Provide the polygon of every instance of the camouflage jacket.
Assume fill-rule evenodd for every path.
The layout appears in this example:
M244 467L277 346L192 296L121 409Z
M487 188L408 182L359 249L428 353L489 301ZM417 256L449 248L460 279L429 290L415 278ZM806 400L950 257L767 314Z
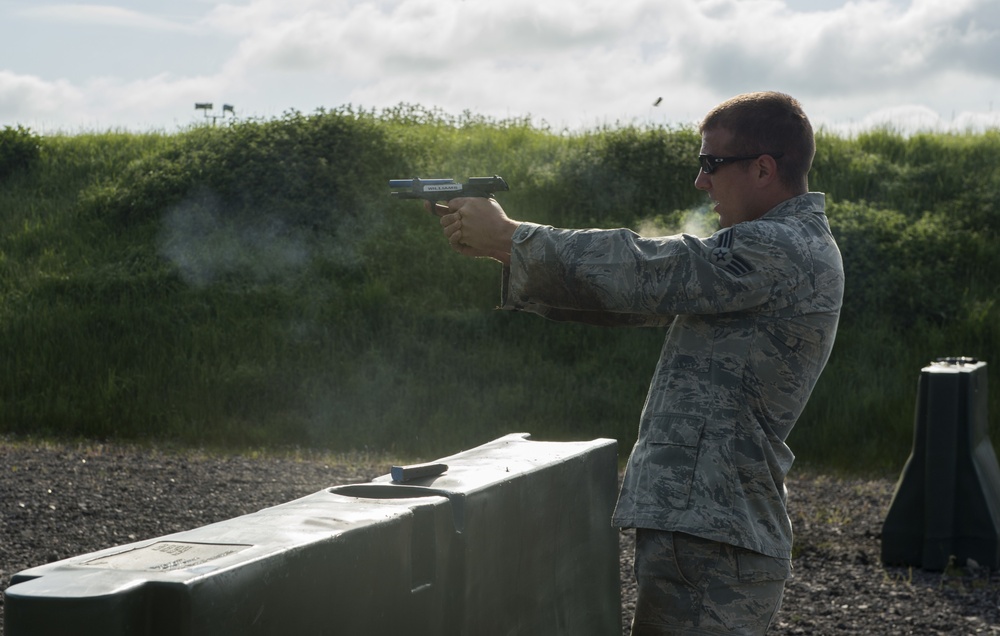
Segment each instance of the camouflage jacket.
M795 457L785 442L829 357L835 337L843 295L844 279L842 260L824 212L824 194L808 193L781 203L757 220L741 223L705 238L683 235L645 239L628 230L565 230L524 223L515 231L510 267L504 269L502 308L533 312L555 320L569 320L601 325L669 326L641 417L637 442L632 450L613 520L615 525L681 531L781 558L790 558L793 531L786 511L784 479Z

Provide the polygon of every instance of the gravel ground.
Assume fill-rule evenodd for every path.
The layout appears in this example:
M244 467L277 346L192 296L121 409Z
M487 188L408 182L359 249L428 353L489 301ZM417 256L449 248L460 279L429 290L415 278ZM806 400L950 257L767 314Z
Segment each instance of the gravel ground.
M199 452L154 450L122 445L25 443L0 438L0 591L6 588L12 575L30 567L113 546L193 528L254 511L312 493L329 486L368 481L388 472L389 463L370 457L332 457L304 454L280 456L219 456ZM892 494L894 479L843 479L796 473L789 481L789 505L796 533L794 573L786 588L784 604L771 634L1000 634L1000 574L966 569L943 573L882 566L879 559L881 524ZM635 601L631 573L632 531L620 534L624 633ZM4 605L0 597L0 626Z

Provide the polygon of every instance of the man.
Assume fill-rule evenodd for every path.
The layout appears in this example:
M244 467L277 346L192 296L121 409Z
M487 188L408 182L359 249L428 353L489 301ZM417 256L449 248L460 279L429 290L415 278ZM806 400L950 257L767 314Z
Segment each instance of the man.
M494 199L457 199L435 208L450 244L463 255L495 257L504 266L503 309L532 311L548 318L606 325L670 325L653 378L613 519L619 527L636 527L635 571L638 591L632 634L763 634L775 618L790 569L792 530L786 510L784 481L794 457L785 442L830 355L839 318L844 282L842 261L824 213L824 195L808 192L807 177L815 151L812 127L798 102L785 94L766 92L736 96L713 109L701 123L701 168L694 185L708 194L723 229L706 239L685 235L644 239L627 230L566 230L513 221Z

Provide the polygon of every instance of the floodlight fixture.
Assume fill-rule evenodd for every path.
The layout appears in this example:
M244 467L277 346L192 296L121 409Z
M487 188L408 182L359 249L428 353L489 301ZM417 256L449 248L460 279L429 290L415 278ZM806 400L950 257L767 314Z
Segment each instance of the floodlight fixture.
M215 125L216 121L221 118L224 119L227 113L231 114L235 118L236 115L234 106L230 104L223 104L221 115L210 114L214 107L214 104L210 102L195 102L195 109L203 111L204 117L207 119L211 119L212 124Z

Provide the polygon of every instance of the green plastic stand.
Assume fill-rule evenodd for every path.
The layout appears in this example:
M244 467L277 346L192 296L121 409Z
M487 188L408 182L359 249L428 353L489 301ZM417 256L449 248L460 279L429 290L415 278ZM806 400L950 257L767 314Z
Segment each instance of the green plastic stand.
M335 487L265 510L188 531L79 556L20 572L6 591L5 630L8 636L47 634L141 635L376 634L438 635L457 634L616 634L621 630L618 533L609 521L617 492L617 443L613 440L559 443L530 441L526 434L514 434L439 461L449 468L442 474L396 485L388 474L370 483Z
M882 560L884 564L916 566L926 570L941 571L950 565L963 566L971 559L979 565L993 569L1000 568L1000 468L988 435L988 391L986 363L967 358L941 359L922 369L919 383L913 448L897 484L882 530Z

